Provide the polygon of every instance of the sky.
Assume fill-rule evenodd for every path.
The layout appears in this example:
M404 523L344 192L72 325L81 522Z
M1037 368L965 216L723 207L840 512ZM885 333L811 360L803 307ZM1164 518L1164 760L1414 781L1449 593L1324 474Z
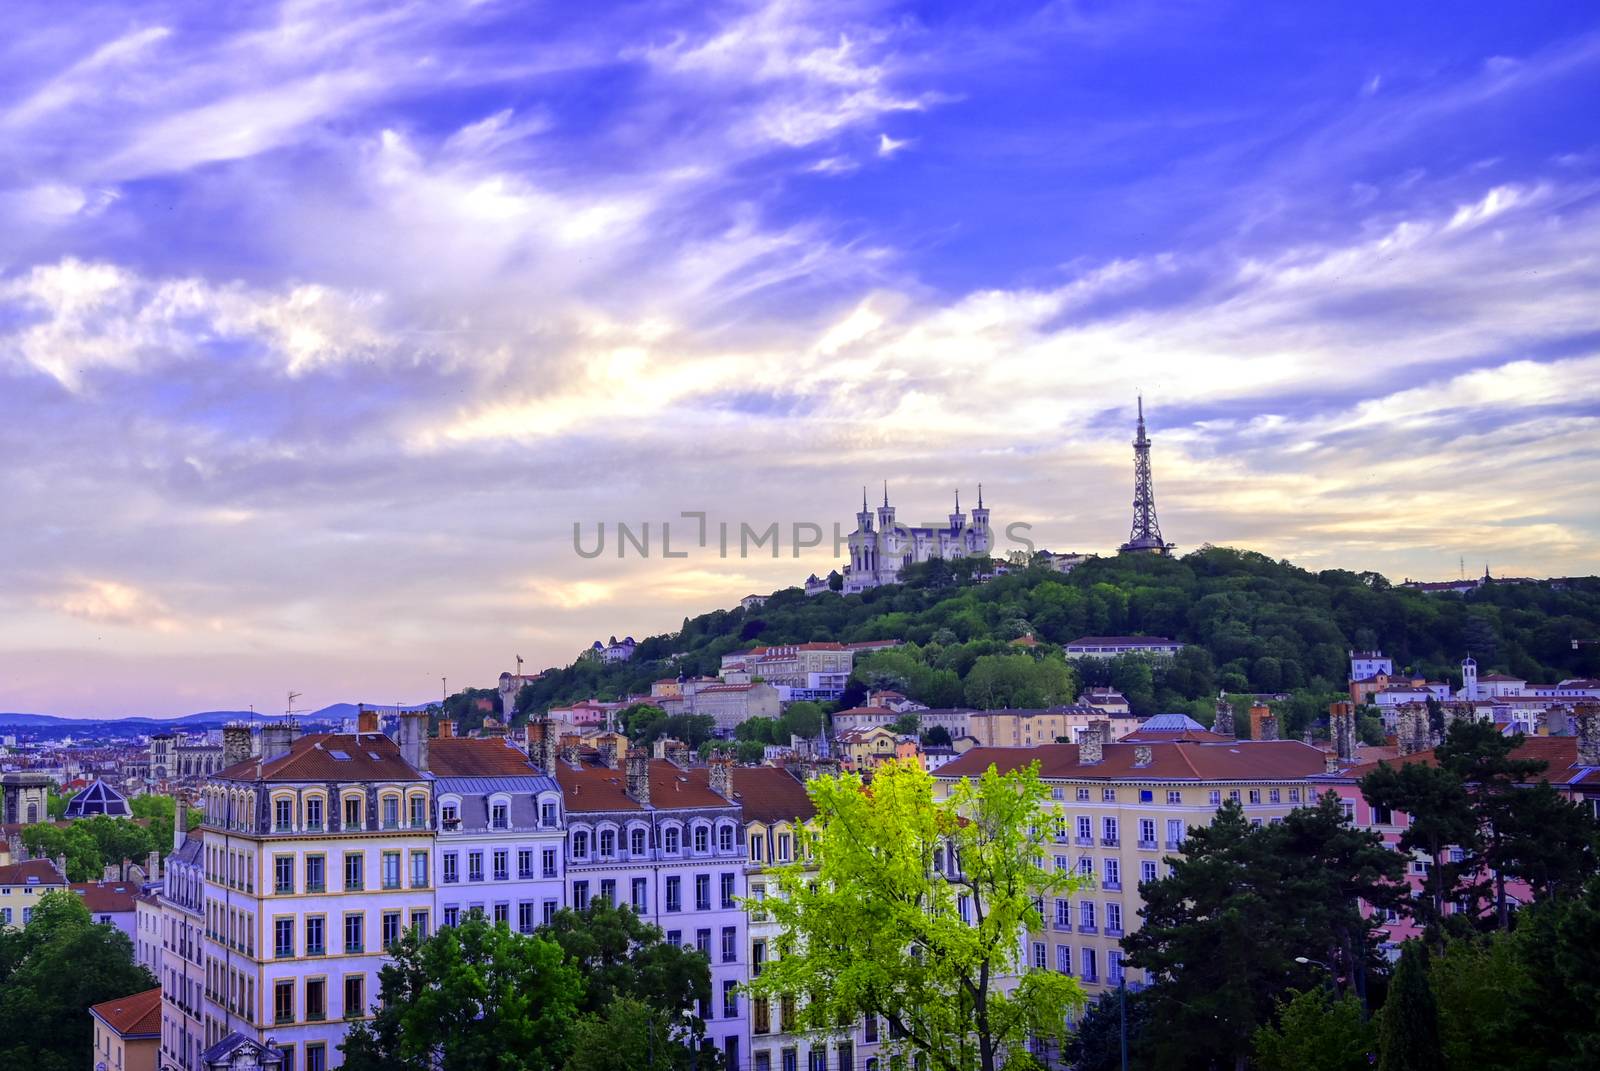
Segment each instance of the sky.
M982 490L997 529L1021 522L1036 547L1106 554L1128 537L1135 399L1143 392L1162 530L1181 552L1206 543L1247 547L1312 568L1376 569L1395 579L1600 572L1600 12L1580 4L945 3L813 2L566 4L510 1L72 4L13 0L0 53L0 711L154 714L354 701L415 702L525 666L563 665L597 637L650 634L841 564L830 535L851 530L864 484L908 521L937 521ZM781 541L739 553L739 527L776 524ZM650 555L617 550L617 523L651 531Z

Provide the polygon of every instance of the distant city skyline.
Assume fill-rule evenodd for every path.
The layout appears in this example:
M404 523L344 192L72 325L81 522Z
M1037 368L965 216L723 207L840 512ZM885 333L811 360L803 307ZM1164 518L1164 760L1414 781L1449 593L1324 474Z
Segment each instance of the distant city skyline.
M565 664L593 639L673 631L682 619L840 567L846 557L627 559L575 555L572 525L678 517L852 525L862 486L887 482L902 522L938 521L981 481L997 529L1026 521L1041 548L1109 553L1130 537L1135 397L1143 392L1162 533L1182 554L1210 541L1303 564L1437 580L1482 573L1543 576L1600 573L1600 262L1600 148L1589 112L1600 95L1600 15L1576 6L1471 4L1436 10L1043 5L996 11L951 4L672 4L540 13L492 4L396 10L377 4L215 7L138 3L86 10L63 26L53 5L26 1L8 12L0 104L0 710L160 715L277 704L293 688L309 710L339 701L419 702L515 668Z

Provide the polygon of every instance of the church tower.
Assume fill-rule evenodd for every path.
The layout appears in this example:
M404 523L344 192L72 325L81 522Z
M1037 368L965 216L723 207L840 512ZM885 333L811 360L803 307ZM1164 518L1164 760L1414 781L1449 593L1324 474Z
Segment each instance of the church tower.
M978 486L977 506L973 509L971 517L972 539L970 543L970 552L978 555L987 554L993 545L993 536L990 526L990 510L984 506L981 482Z
M1133 520L1129 541L1119 548L1120 553L1150 553L1164 555L1170 552L1173 545L1164 542L1157 521L1150 461L1150 441L1147 436L1142 410L1142 395L1138 401L1138 416L1136 437L1133 441L1135 457L1135 481L1133 507Z
M873 528L873 520L871 511L868 505L866 488L864 485L863 494L862 509L856 516L859 532L871 532Z
M889 504L886 480L884 484L882 505L878 510L878 526L880 531L887 534L895 527L895 509Z
M949 516L951 533L960 533L965 526L966 522L966 518L960 509L959 498L959 490L956 490L954 512Z

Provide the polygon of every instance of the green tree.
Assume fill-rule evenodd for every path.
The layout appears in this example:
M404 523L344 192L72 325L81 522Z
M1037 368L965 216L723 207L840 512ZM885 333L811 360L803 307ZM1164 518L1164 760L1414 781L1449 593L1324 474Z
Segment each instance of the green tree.
M653 1067L665 1071L711 1071L707 1053L694 1049L694 1040L668 1011L629 997L619 997L608 1005L603 1012L583 1016L574 1029L572 1051L565 1065L565 1071L639 1071Z
M1371 806L1405 813L1410 819L1398 842L1402 852L1422 851L1431 862L1421 886L1422 896L1403 900L1400 905L1421 923L1430 941L1441 942L1447 904L1463 895L1474 896L1471 877L1476 868L1465 862L1452 861L1446 853L1450 846L1462 847L1465 858L1476 858L1480 826L1470 796L1459 775L1448 768L1411 761L1398 767L1383 763L1361 780L1361 791Z
M578 968L565 960L561 947L547 936L514 934L506 925L492 925L474 911L458 927L445 927L424 940L413 929L391 950L393 959L379 971L380 995L374 1021L354 1024L341 1047L348 1071L538 1071L561 1068L568 1054L584 984Z
M42 896L27 927L0 928L0 1067L28 1068L32 1071L74 1071L91 1065L93 1044L90 1005L148 990L158 983L145 969L134 964L132 944L124 933L111 925L94 924L84 903L71 892L53 891Z
M709 1002L712 995L708 962L703 954L664 941L662 930L640 919L630 908L595 899L585 911L562 909L537 934L554 942L585 983L578 1009L586 1013L599 1012L619 997L635 999L676 1016L693 1013L700 1001ZM703 1025L695 1019L694 1034L703 1034Z
M782 928L776 958L750 988L760 996L806 995L799 1012L801 1029L826 1030L869 1013L883 1017L892 1027L891 1048L919 1053L929 1067L950 1071L994 1071L1009 1053L1009 1069L1032 1066L1025 1047L1028 1036L1062 1039L1065 1017L1084 1002L1077 981L1052 971L1031 968L1022 955L1022 936L1044 924L1033 897L1066 894L1078 886L1076 878L1038 865L1047 856L1048 796L1035 766L1001 776L992 766L977 783L963 778L945 801L933 799L932 779L918 764L890 761L877 769L869 793L858 775L818 778L807 785L816 809L815 823L799 832L801 860L776 871L781 895L763 901Z
M1600 878L1591 878L1579 896L1546 900L1518 913L1517 928L1510 934L1518 961L1528 981L1525 987L1507 992L1504 998L1518 1010L1521 1020L1511 1024L1515 1047L1524 1057L1517 1071L1585 1071L1600 1065Z
M1429 978L1437 1004L1445 1067L1450 1071L1476 1071L1480 1068L1516 1068L1524 1065L1529 1040L1540 1032L1527 1018L1527 998L1531 982L1527 966L1518 955L1518 941L1511 935L1498 933L1473 935L1448 942L1443 954L1430 959Z
M1122 1064L1124 1017L1130 1066L1143 1067L1146 1031L1152 1024L1147 990L1131 990L1105 992L1088 1005L1078 1020L1062 1055L1075 1071L1120 1071Z
M1281 1004L1276 1022L1261 1027L1253 1037L1256 1066L1263 1071L1366 1071L1377 1048L1376 1029L1364 1017L1360 1003L1352 993L1336 999L1326 985L1291 993L1290 999Z
M1428 978L1428 957L1426 949L1417 941L1408 941L1403 947L1380 1018L1379 1033L1380 1058L1378 1064L1379 1071L1443 1071L1445 1066L1440 1034L1439 1014Z
M892 732L898 735L913 735L918 732L920 725L920 719L916 713L908 711L900 715L888 724L887 728Z
M1525 738L1519 733L1507 738L1490 722L1461 718L1450 725L1436 753L1440 765L1455 774L1470 789L1473 809L1478 821L1477 843L1482 847L1481 863L1490 869L1496 922L1502 931L1510 927L1510 906L1506 888L1509 861L1524 853L1524 845L1507 838L1512 829L1524 828L1513 820L1513 814L1522 808L1523 785L1548 766L1544 761L1514 758L1512 752L1523 744Z
M797 736L808 739L814 738L822 733L824 722L823 711L817 703L806 701L797 701L790 704L781 718L783 738L772 742L786 744L790 735Z

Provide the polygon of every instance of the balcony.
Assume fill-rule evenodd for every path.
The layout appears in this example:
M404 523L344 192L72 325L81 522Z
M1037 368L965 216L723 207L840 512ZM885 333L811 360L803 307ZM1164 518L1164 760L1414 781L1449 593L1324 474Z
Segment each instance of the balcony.
M1142 839L1137 842L1137 847L1141 850L1156 850L1158 846L1156 840L1146 840Z
M326 1017L325 1011L321 1010L308 1011L306 1018L311 1022L320 1022L325 1021Z
M1094 844L1094 838L1091 836L1078 835L1074 837L1074 844L1078 846L1092 847Z
M309 894L314 893L322 893L326 891L324 882L320 881L313 882L308 880L306 884L305 892Z
M319 822L308 822L304 830L309 833L321 833L325 831L323 823Z
M1114 836L1112 837L1102 837L1100 841L1101 845L1105 847L1118 847L1120 844L1120 839Z
M293 1013L279 1010L274 1017L274 1025L288 1025L294 1022Z
M278 947L275 951L275 958L282 959L292 958L294 954L292 948ZM232 947L232 943L229 941L229 947Z
M493 873L493 880L502 882L509 880L509 871L505 870L495 870Z
M1104 890L1121 891L1122 887L1120 880L1106 879L1102 881L1102 887Z
M275 885L275 893L278 895L292 895L294 891L293 882L284 883L280 882Z
M1164 843L1165 850L1176 851L1181 850L1182 842L1180 841L1168 838Z
M360 954L364 952L364 947L362 941L355 941L353 942L347 942L345 946L345 954Z
M1109 937L1118 938L1124 937L1124 932L1121 926L1117 926L1107 925L1105 931L1105 935Z
M319 944L306 947L306 957L320 957L326 954L324 945Z
M1097 934L1098 930L1097 925L1090 923L1080 923L1076 930L1083 934Z

